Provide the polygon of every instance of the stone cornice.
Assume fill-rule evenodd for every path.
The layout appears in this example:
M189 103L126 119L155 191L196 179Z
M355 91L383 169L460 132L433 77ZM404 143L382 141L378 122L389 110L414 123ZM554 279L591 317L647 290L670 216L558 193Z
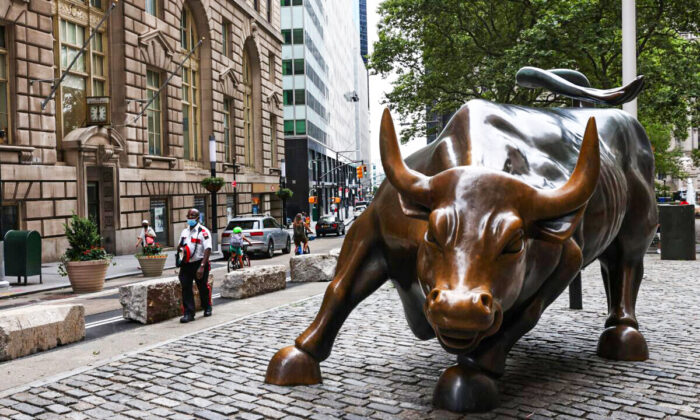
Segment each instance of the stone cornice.
M281 43L283 42L283 38L280 30L277 30L266 20L253 8L247 4L246 0L228 0L231 2L250 16L257 23L258 27L265 30L270 35ZM280 2L277 0L273 0L275 1Z

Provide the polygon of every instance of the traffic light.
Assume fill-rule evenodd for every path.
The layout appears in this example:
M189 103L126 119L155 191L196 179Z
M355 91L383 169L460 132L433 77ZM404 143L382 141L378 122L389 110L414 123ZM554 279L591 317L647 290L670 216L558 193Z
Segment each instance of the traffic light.
M308 200L310 204L316 204L317 202L318 201L316 196L310 196Z
M356 168L357 174L357 178L359 179L363 178L363 166L359 166Z

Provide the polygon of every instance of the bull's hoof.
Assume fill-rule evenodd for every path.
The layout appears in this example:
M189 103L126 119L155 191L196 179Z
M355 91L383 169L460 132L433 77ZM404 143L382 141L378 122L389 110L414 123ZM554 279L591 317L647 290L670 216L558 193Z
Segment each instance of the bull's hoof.
M636 329L630 326L624 325L619 325L606 328L599 338L597 353L600 357L612 360L625 361L643 361L648 359L649 353L646 341L643 335Z
M498 406L498 388L495 380L483 373L473 368L461 365L456 365L445 370L438 381L433 396L433 404L438 408L460 413L469 412L483 412L488 411Z
M266 383L284 386L320 384L322 380L319 363L310 355L294 346L288 346L278 351L273 357L269 363L267 370L265 381Z

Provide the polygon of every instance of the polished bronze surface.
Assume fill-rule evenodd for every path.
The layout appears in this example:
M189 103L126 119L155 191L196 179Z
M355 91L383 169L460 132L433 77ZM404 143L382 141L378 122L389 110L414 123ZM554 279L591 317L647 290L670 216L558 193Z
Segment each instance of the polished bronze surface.
M599 356L616 360L645 360L649 354L635 317L635 302L643 271L643 257L656 229L657 217L653 186L654 161L650 143L641 125L630 115L615 109L574 108L538 109L473 100L459 110L436 141L402 161L390 111L384 111L380 134L382 162L387 176L369 207L353 224L343 244L335 275L314 322L296 339L295 346L282 349L270 361L266 382L282 385L320 383L319 363L327 358L341 326L354 307L389 279L396 285L409 326L419 339L436 338L445 350L456 355L457 364L444 372L435 389L434 405L454 411L485 411L497 405L498 395L495 379L503 374L507 354L520 337L535 326L542 313L584 268L596 259L600 261L610 311L598 347Z

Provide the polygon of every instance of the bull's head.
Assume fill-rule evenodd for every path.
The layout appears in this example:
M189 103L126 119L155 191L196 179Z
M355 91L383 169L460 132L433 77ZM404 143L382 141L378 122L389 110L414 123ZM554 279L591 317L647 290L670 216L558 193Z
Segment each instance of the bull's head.
M543 190L534 188L507 173L469 166L454 167L429 177L407 167L401 157L390 112L386 109L382 119L380 142L382 163L388 180L397 191L402 211L408 216L428 221L427 231L419 246L417 267L420 282L426 297L424 311L440 342L447 351L454 353L466 353L475 348L481 340L497 332L503 319L503 313L514 305L525 281L527 253L536 251L532 248L534 239L560 244L572 236L582 217L587 203L596 188L600 166L599 145L595 121L592 117L588 122L576 167L567 183L556 189Z

